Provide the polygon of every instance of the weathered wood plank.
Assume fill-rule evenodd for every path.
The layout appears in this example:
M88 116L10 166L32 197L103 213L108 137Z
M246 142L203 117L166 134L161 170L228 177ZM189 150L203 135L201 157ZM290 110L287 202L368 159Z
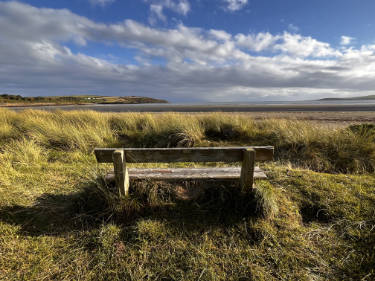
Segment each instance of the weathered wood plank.
M243 152L243 160L241 170L240 182L242 190L244 191L251 190L253 187L254 171L254 166L256 155L256 151L253 149L248 149L244 151Z
M128 170L126 167L126 159L123 150L115 150L112 155L114 168L114 171L116 183L117 189L118 187L120 197L124 197L128 195L129 187L129 179Z
M256 152L256 159L254 160L261 161L272 160L273 158L274 146L250 146L248 147L205 147L183 148L96 148L94 152L99 163L108 163L112 162L112 153L117 150L123 150L128 163L154 163L163 162L165 163L174 162L238 162L242 161L244 149L254 149Z
M150 169L128 168L130 180L141 179L169 180L186 180L213 179L226 180L239 179L241 174L241 167L227 167L223 168L165 168L161 169L157 168ZM254 178L259 179L263 179L267 178L266 174L258 167L255 167L254 174ZM114 176L113 172L107 175L106 180L114 180Z

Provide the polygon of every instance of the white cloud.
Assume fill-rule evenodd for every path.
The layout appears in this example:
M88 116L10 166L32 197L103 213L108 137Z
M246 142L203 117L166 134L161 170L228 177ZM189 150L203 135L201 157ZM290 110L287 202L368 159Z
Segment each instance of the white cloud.
M257 34L250 34L246 35L242 34L238 34L235 36L236 42L239 47L245 48L251 51L259 52L263 51L278 52L296 57L322 57L339 56L341 53L333 48L327 43L319 41L310 37L306 37L299 34L292 34L288 32L281 34L273 35L267 32L265 33L262 32Z
M219 30L211 29L209 32L213 37L215 39L226 41L230 40L232 36L232 35L226 32L227 31Z
M235 37L235 38L239 46L247 48L249 50L259 52L267 49L274 45L275 42L281 38L277 35L275 36L267 32L268 33L248 34L250 35L238 34Z
M293 33L297 33L299 31L299 27L291 23L288 25L288 30Z
M227 9L231 11L237 11L241 9L247 5L248 1L249 0L224 0L227 6Z
M155 4L151 4L150 6L151 18L150 16L149 21L151 24L155 24L157 20L158 19L163 21L164 22L166 21L166 17L163 13L163 6Z
M92 5L96 5L104 7L105 6L110 4L114 2L116 0L89 0L89 1Z
M321 42L311 37L305 37L298 34L292 34L285 32L282 36L282 42L275 45L274 48L275 50L279 50L283 52L294 56L301 57L320 57L339 56L340 52L331 48L330 44L323 42Z
M150 3L150 17L149 19L150 23L154 24L159 20L166 21L166 17L164 14L164 9L168 9L176 13L183 15L187 15L187 14L190 10L190 4L188 0L144 0L148 3Z
M345 36L341 36L341 39L340 44L344 46L349 45L350 45L355 38L353 37Z
M329 44L313 38L286 32L282 34L261 33L255 34L230 34L223 30L209 30L188 27L181 24L174 28L153 28L131 20L110 24L99 23L65 10L38 8L17 2L0 2L0 23L2 40L0 40L0 91L13 93L43 95L85 93L119 95L142 95L165 98L174 101L235 101L264 98L277 99L301 99L318 98L327 95L337 96L355 94L369 94L375 87L375 45L367 45L356 49L343 47L336 49ZM81 53L75 53L67 47L67 42L79 45L97 43L105 45L109 43L124 48L124 52L130 48L136 51L134 58L138 63L122 64ZM154 63L155 58L161 59L163 63Z

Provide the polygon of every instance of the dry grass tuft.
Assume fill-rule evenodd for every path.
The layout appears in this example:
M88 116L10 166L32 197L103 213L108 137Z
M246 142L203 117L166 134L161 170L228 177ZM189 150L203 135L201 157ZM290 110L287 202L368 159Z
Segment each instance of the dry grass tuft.
M329 172L360 173L374 171L375 163L375 145L372 126L367 125L353 126L346 128L340 127L334 128L306 121L271 119L254 120L247 116L243 115L217 113L197 114L180 114L176 113L154 114L126 113L117 114L88 111L76 111L68 112L60 111L52 112L29 110L17 113L5 110L0 110L0 143L16 140L28 139L48 149L69 151L74 150L89 152L95 147L119 146L130 147L181 147L204 146L237 145L273 145L276 149L276 158L285 161L317 171Z

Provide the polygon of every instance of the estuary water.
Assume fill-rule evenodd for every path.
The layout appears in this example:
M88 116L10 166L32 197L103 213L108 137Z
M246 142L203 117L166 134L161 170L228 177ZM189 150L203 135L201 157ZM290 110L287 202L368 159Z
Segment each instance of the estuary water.
M300 112L339 111L375 111L375 100L337 100L333 101L271 101L263 102L241 103L207 103L203 104L183 103L153 104L105 104L83 105L51 106L14 107L9 108L9 109L18 111L33 108L31 109L46 110L91 110L103 112Z

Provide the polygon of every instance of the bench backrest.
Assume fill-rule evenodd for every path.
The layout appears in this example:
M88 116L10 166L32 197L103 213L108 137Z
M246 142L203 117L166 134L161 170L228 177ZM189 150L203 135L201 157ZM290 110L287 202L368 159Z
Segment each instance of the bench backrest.
M246 147L204 147L182 148L97 148L94 150L98 163L112 163L113 161L112 155L115 150L123 150L125 158L127 163L156 163L161 162L165 163L172 162L241 162L243 159L243 151L250 148L255 150L256 154L255 161L263 161L272 160L273 158L274 146L250 146Z

